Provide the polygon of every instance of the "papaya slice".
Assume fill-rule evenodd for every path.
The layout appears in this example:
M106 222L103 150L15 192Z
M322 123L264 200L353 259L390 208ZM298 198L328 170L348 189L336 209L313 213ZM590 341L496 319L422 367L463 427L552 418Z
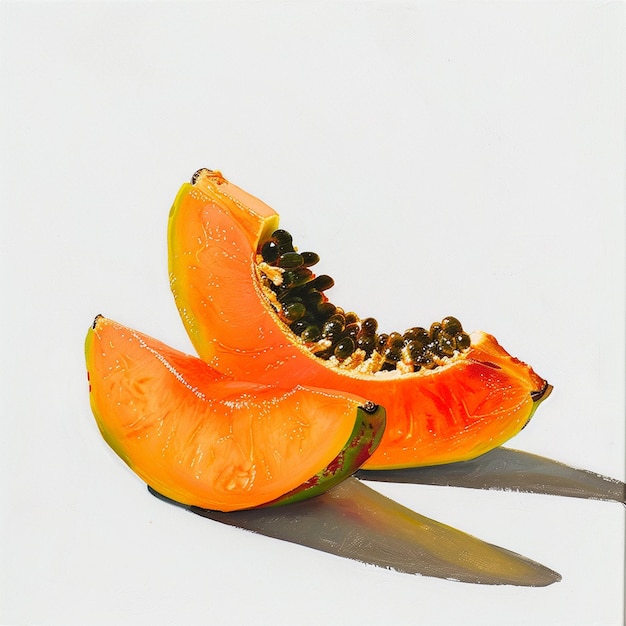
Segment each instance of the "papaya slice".
M102 435L111 447L147 485L175 502L224 512L299 501L320 494L348 477L362 465L379 443L385 424L384 409L353 395L298 386L291 389L235 380L218 372L199 359L182 353L152 338L98 315L87 334L85 348L92 409Z
M551 386L524 363L508 354L490 334L480 331L467 335L456 318L448 317L426 329L410 328L402 337L397 333L386 334L384 347L372 350L372 338L381 344L383 334L375 334L377 321L342 311L329 302L325 292L334 282L327 275L316 276L310 268L317 261L315 253L297 252L288 233L279 229L279 215L269 206L226 180L220 172L199 169L190 183L182 185L170 211L168 235L170 284L178 309L191 340L200 357L217 370L241 380L288 386L299 384L341 391L367 398L387 409L387 425L380 445L364 465L365 469L404 468L471 460L501 445L524 428L538 405L551 392ZM327 316L321 329L311 322L310 306ZM340 335L333 336L332 317L340 315Z

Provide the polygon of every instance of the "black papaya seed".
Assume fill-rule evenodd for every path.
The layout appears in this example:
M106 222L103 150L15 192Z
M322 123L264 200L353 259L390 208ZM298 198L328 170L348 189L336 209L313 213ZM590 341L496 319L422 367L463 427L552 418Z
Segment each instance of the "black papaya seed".
M378 323L377 320L371 317L363 319L361 323L361 327L364 332L369 335L373 335L376 331L378 327Z
M302 266L303 262L303 258L299 253L290 251L282 254L277 258L276 263L277 266L286 269L294 269Z
M279 246L274 240L270 240L265 242L261 248L261 255L264 261L270 264L274 264L279 256Z
M441 324L443 331L447 334L451 336L455 336L460 334L463 330L460 321L456 318L452 316L447 316L442 320Z
M376 344L375 337L372 335L366 335L362 334L357 338L356 343L357 348L361 349L365 352L367 356L370 356L374 349Z
M318 303L316 309L319 315L324 319L331 317L336 311L336 307L331 302L326 301Z
M293 322L298 320L303 317L306 313L306 308L302 302L290 302L283 307L283 315L289 322Z
M303 340L307 342L314 342L318 341L321 337L320 329L314 325L309 325L304 329L300 335Z
M341 336L341 332L339 331L332 330L328 330L324 333L322 333L322 338L329 341L333 344L335 344L340 340Z
M295 321L290 324L290 330L297 335L301 335L302 331L303 333L309 325L309 322L305 319L301 318L301 319Z
M347 325L349 324L358 323L359 319L356 313L352 312L348 312L346 313L345 314L345 324Z
M310 284L315 288L320 291L324 291L331 288L334 284L334 281L332 277L324 274L316 276Z
M282 229L277 229L272 233L271 238L280 246L287 246L292 245L292 235L286 231Z
M354 352L355 348L354 342L351 337L343 337L337 344L334 349L334 355L339 359L344 359L351 355Z
M417 340L409 340L405 345L409 353L411 360L415 363L417 363L419 359L424 353L424 344Z
M465 350L470 347L471 341L469 334L463 332L456 336L455 340L457 349L461 350Z
M356 323L351 323L345 325L343 332L343 337L349 336L355 341L356 341L360 331L359 325Z
M343 324L338 320L332 317L322 325L322 336L326 338L337 337L342 333L343 329Z
M404 345L404 340L402 336L397 332L390 333L387 341L387 345L391 347L396 347L400 348Z
M385 349L383 353L383 358L384 356L386 362L392 363L396 363L402 359L401 349L397 346L390 346Z
M438 343L439 347L439 352L446 356L452 356L456 348L456 342L454 338L448 336L443 332L439 337Z
M346 322L344 314L336 312L329 318L329 322L335 322L340 324L342 328L346 325Z
M283 274L283 284L288 287L293 288L300 287L312 280L313 276L312 272L305 268L301 267L296 269L286 270Z
M438 322L433 322L430 327L429 334L431 341L436 341L439 335L442 331L442 327L440 323Z
M416 341L424 345L428 342L430 338L428 332L425 328L421 327L413 327L408 329L404 332L403 337L405 341Z
M308 284L303 293L303 299L309 307L314 307L323 302L324 296L320 292L315 289L311 288Z
M303 265L306 267L310 267L318 263L320 259L319 255L314 252L307 251L300 253L303 258Z
M287 270L282 273L282 283L279 288L283 291L290 291L296 278L296 274L294 270Z
M292 289L287 285L283 281L283 284L278 287L274 288L274 292L279 300L282 304L293 300L295 295Z
M334 349L335 348L331 347L329 348L315 353L315 356L322 359L327 360L334 354Z
M389 335L385 333L384 333L377 335L376 343L377 349L378 351L382 351L387 345Z

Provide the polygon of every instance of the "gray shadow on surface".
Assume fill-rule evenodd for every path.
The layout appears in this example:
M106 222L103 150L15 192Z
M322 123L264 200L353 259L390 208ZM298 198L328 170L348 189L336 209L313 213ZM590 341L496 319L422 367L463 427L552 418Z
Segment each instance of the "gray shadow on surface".
M573 468L559 462L524 452L505 448L498 448L473 460L443 465L393 470L360 470L356 475L364 480L484 489L503 490L620 502L626 505L626 483L585 470Z
M263 508L225 513L177 504L149 488L151 493L162 500L179 506L205 518L342 557L410 574L416 574L464 582L495 585L546 586L562 579L557 572L506 549L487 543L460 531L420 515L384 496L352 477L322 495L302 502L269 508Z

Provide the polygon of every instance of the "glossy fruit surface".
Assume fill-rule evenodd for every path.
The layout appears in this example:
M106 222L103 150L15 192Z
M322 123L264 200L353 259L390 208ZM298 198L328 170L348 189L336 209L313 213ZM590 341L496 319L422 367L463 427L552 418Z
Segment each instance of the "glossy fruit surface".
M271 208L226 180L220 173L201 170L193 184L182 185L169 216L169 262L171 287L184 324L200 357L213 367L237 379L288 386L298 384L339 390L365 397L387 408L387 426L380 445L364 467L369 469L410 467L468 460L497 447L519 432L527 423L538 404L552 388L528 366L507 353L491 335L483 332L472 332L470 345L441 359L437 368L404 373L396 370L369 373L343 367L341 361L321 359L314 355L306 341L294 333L277 312L278 305L262 283L274 277L278 282L289 268L265 268L263 275L259 271L259 250L276 235L278 216Z
M184 354L150 337L99 316L88 331L85 348L92 409L102 435L116 453L153 489L177 502L209 509L228 511L296 501L319 494L351 475L371 454L380 440L385 421L384 410L355 396L297 386L289 389L238 381L219 373L198 358Z

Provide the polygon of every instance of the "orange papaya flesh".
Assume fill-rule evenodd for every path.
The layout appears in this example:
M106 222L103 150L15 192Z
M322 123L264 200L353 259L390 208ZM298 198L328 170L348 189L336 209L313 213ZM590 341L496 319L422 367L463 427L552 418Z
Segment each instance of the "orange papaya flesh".
M218 372L199 359L182 353L150 337L99 316L87 333L85 348L92 410L104 439L141 479L158 492L179 503L215 510L228 511L294 502L322 493L356 471L371 454L380 441L385 423L385 410L352 395L297 386L291 389L238 381Z
M301 384L352 393L369 399L387 409L387 425L380 445L364 465L365 469L401 468L448 463L472 459L500 445L518 433L526 424L541 400L549 394L551 387L527 365L507 353L491 335L480 331L470 334L468 347L440 360L439 367L410 372L393 371L359 372L315 356L305 342L293 332L280 316L259 272L258 251L278 225L278 215L263 203L225 180L221 173L206 170L194 183L183 185L171 209L169 221L169 260L170 282L175 301L193 345L202 359L218 370L242 380L287 385Z

